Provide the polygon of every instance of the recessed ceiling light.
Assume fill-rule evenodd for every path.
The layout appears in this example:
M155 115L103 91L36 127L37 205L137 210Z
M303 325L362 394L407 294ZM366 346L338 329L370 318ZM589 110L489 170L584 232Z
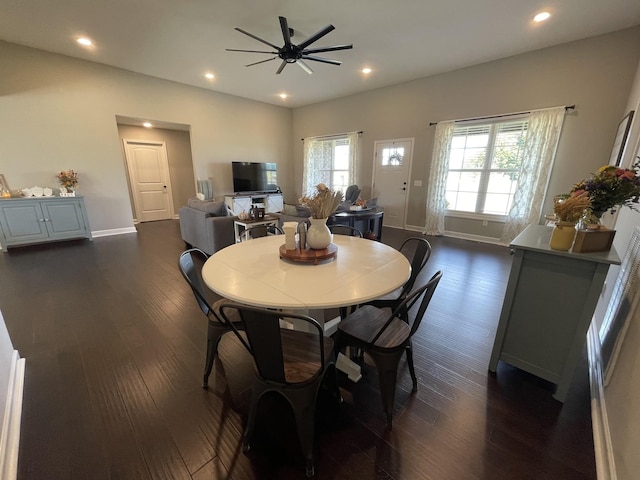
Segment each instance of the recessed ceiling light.
M146 128L152 128L153 125L149 122L144 122L143 125Z
M289 96L285 93L281 93L280 92L279 97L284 100L285 99Z
M534 20L536 22L542 22L548 19L551 15L550 13L545 11L546 12L541 12L535 15Z
M368 67L366 67L362 69L361 72L365 74L368 74L372 72L372 69Z
M205 77L210 80L214 79L215 77L213 73L208 72L204 74Z
M93 45L93 41L90 38L86 37L78 37L77 39L76 37L77 44L78 43L84 46L91 46Z

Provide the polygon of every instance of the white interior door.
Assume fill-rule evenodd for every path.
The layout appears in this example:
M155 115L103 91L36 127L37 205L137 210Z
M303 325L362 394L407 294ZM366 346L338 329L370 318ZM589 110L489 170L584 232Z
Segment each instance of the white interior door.
M398 140L376 141L374 145L375 156L374 161L374 170L372 191L374 197L378 196L378 205L384 208L384 225L397 228L404 228L405 224L413 146L413 139L400 139Z
M132 140L124 139L126 158L136 218L140 222L172 219L174 214L167 156L165 142L159 142Z

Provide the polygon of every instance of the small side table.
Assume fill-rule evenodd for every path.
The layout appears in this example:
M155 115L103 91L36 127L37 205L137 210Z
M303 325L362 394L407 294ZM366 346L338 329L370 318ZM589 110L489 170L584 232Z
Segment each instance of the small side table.
M235 242L240 244L241 240L241 236L244 231L258 226L273 226L277 225L278 219L277 217L272 217L266 216L262 219L258 220L242 220L238 219L234 220L234 228Z

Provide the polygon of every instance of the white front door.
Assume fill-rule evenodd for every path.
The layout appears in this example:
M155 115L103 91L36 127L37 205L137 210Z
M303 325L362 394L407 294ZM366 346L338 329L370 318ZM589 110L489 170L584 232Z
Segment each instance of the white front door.
M172 219L174 214L167 156L165 142L159 142L132 140L124 139L126 158L136 218L138 222Z
M413 149L413 139L400 139L398 140L376 141L374 145L375 156L374 161L374 171L372 191L372 197L378 197L378 205L384 208L384 225L397 228L405 228L406 210Z

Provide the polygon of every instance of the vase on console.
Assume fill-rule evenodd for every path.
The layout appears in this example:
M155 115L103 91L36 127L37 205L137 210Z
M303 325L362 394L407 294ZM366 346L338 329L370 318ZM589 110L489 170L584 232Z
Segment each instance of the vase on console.
M576 222L558 221L553 229L549 245L551 249L561 251L568 251L572 246L576 233Z
M326 224L328 218L310 218L311 225L308 230L306 236L306 241L309 248L314 249L324 249L328 247L332 239L332 234Z

